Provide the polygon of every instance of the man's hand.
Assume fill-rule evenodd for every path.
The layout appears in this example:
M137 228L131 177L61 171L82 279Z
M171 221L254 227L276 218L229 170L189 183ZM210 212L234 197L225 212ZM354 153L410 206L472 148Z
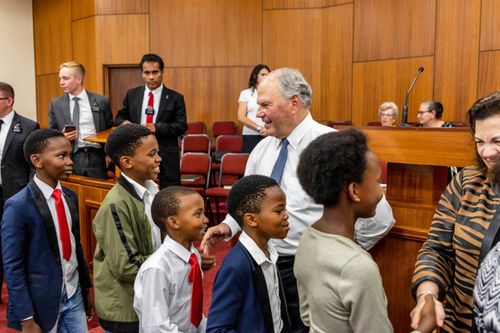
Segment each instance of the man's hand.
M21 321L22 332L25 333L43 333L41 329L36 323L33 318L27 320Z
M424 333L428 332L432 332L436 325L439 327L442 327L444 323L445 312L442 303L433 296L428 294L427 295L423 295L418 298L417 304L410 314L411 320L411 328L419 330Z
M156 130L156 128L154 124L150 123L147 123L142 125L147 128L154 134Z
M215 256L207 255L202 253L201 256L202 261L201 263L201 267L203 271L206 271L210 269L215 266Z
M228 225L224 224L223 222L218 225L213 227L208 228L206 232L200 245L200 249L204 255L209 255L210 248L214 245L218 243L225 238L231 236L231 230Z
M91 296L89 290L87 297L88 303L88 307L86 310L87 321L88 321L92 320L95 315L95 309L94 300Z
M62 132L67 139L71 142L75 140L77 138L78 134L76 129L71 131L67 131L66 128L63 128Z

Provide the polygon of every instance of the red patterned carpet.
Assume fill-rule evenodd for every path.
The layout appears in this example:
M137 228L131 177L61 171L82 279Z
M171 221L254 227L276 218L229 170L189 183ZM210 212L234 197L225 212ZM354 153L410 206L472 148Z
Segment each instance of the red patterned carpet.
M230 247L230 242L222 242L213 248L213 253L216 257L216 267L208 271L204 272L204 310L205 316L208 312L209 307L211 300L212 292L212 287L215 276L220 265L225 255L228 251ZM6 310L7 290L5 284L4 284L1 291L1 298L3 302L0 306L0 333L14 333L18 332L18 331L7 328L6 321ZM89 324L89 332L96 333L100 333L105 331L100 327L97 319L93 319Z

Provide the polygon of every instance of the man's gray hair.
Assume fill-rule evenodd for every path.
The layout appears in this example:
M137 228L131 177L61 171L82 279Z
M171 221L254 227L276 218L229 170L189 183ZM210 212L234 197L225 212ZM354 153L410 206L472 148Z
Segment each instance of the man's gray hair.
M276 77L278 84L278 88L284 97L289 99L294 96L298 96L303 107L306 108L310 108L312 101L312 90L310 85L299 71L295 69L287 68L281 68L272 72Z

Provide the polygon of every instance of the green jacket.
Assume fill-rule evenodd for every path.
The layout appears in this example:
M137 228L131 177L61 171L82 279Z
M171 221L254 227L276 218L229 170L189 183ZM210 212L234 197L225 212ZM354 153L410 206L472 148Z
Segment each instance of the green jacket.
M144 203L137 195L133 186L122 176L117 183L106 196L93 221L93 228L97 243L93 263L94 281L95 307L103 328L110 331L131 332L138 332L138 318L133 308L134 281L141 265L154 251L149 221L144 211Z

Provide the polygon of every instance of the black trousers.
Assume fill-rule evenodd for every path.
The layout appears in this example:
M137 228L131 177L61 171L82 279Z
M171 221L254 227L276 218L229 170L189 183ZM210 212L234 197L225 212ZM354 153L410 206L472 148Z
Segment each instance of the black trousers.
M295 256L279 256L277 263L277 266L280 273L289 315L291 323L291 333L305 333L309 332L309 328L302 322L300 315L300 308L296 278L295 277L293 271Z
M160 166L160 173L158 177L160 182L160 189L172 186L180 186L180 165L179 150L164 148L160 147L159 154L162 159Z
M94 178L104 179L108 179L105 158L105 153L103 148L83 147L85 148L80 148L74 153L72 157L73 161L73 173L80 176L84 176Z
M4 278L3 260L2 249L2 245L1 232L0 235L0 303L2 303L1 294L1 290L3 286ZM3 190L1 184L0 186L0 232L1 230L1 222L3 218L4 206L5 202L4 201Z
M243 135L242 138L242 153L246 153L250 154L255 147L264 137L259 135Z

